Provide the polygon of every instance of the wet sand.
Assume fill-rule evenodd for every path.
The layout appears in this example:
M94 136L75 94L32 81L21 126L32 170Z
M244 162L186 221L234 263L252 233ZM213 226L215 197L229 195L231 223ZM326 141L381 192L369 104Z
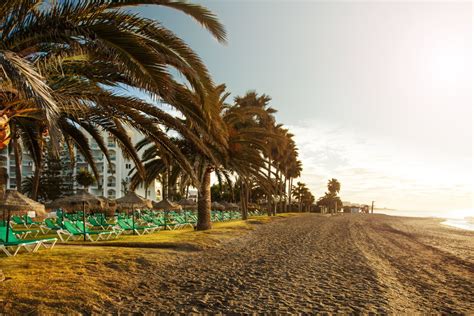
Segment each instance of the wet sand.
M119 312L168 311L210 313L254 313L274 311L291 313L342 312L410 313L414 312L433 313L474 313L474 233L440 225L439 220L431 219L394 217L382 215L341 215L330 217L307 214L273 222L259 227L250 234L210 250L182 255L169 264L148 269L144 265L144 273L136 288L127 289L131 295L118 294L114 301L121 303L107 306L108 311Z

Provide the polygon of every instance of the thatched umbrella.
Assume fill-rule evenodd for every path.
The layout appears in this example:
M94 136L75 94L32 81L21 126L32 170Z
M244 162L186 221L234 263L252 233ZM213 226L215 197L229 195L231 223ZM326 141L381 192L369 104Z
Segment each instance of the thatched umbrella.
M103 200L105 203L105 210L106 210L112 213L113 211L114 213L117 208L117 203L116 201L103 196L99 196L99 198Z
M247 208L250 210L258 210L260 208L258 204L254 203L248 203Z
M213 209L222 211L225 210L225 206L217 202L212 202L211 204L211 208Z
M227 210L237 210L239 209L239 205L238 205L234 203L227 202L223 202L222 204L225 208Z
M178 204L182 206L185 209L197 209L197 204L194 200L190 199L183 199L179 201L178 200Z
M92 194L84 190L80 190L76 194L55 200L51 204L59 206L57 207L72 208L77 208L78 206L82 206L83 227L83 231L86 232L86 227L85 216L86 210L102 210L106 207L106 203L103 199ZM84 232L84 241L86 241L86 235Z
M45 205L47 209L56 209L64 207L65 203L66 203L67 199L69 196L65 196L56 199L50 202Z
M120 209L131 209L132 211L132 222L133 234L135 234L135 213L134 208L152 208L152 204L150 200L144 198L138 195L134 192L133 191L129 191L126 195L120 198L115 200L115 201Z
M178 204L172 202L166 199L161 200L163 201L157 202L153 201L152 203L153 209L158 210L182 210L182 206Z
M16 190L6 190L4 195L0 199L0 208L8 211L6 226L6 233L7 233L5 242L8 242L9 229L10 217L10 211L19 211L30 210L38 212L44 212L45 208L43 204L37 202L27 197ZM4 212L3 214L4 218L5 216Z
M126 194L126 195L122 197L115 200L115 203L116 201L118 207L122 209L139 208L152 208L152 206L151 201L140 196L134 192L130 191Z

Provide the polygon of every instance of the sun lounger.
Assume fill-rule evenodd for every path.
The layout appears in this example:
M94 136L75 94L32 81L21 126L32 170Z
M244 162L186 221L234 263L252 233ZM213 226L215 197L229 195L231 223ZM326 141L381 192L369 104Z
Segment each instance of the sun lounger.
M120 219L118 219L117 222L118 228L122 229L125 232L134 232L138 235L140 235L154 232L159 227L151 226L141 226L136 223L133 226L132 220Z
M88 241L94 242L100 240L109 239L112 232L99 232L91 231L86 228L86 231L80 229L70 221L64 221L64 229L57 230L57 233L62 242L66 242L70 240L77 240L85 236ZM96 236L95 240L93 236ZM80 225L82 225L82 221L81 223Z
M104 222L106 223L100 223L98 219L92 216L90 216L88 222L94 227L99 227L104 230L110 229L114 229L112 228L116 225L111 224Z
M22 249L24 249L28 252L35 252L41 247L48 249L52 249L57 242L57 238L48 238L28 240L24 240L18 239L14 233L10 229L8 232L8 242L6 241L7 231L7 227L0 227L0 249L8 256L14 256Z
M43 225L40 226L40 228L44 234L45 234L52 230L56 231L62 229L62 227L56 224L51 218L48 218L44 220Z

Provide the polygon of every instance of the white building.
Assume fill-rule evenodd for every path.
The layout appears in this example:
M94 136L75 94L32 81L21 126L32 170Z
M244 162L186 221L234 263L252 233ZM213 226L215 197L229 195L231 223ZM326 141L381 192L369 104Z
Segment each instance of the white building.
M89 188L90 193L100 196L104 196L113 199L123 196L126 188L132 175L131 172L134 166L133 162L124 157L118 145L115 143L113 138L104 133L103 135L107 145L111 162L110 165L95 141L89 136L93 156L100 176L94 185ZM156 181L146 188L141 184L135 192L142 196L153 200L157 200L157 194L158 184ZM82 156L78 155L81 160L76 162L76 172L83 168L87 168L91 172L93 171L84 160ZM129 130L132 143L135 144L143 138L136 130ZM141 150L138 155L141 156L143 150Z
M17 189L16 174L15 157L12 149L9 153L8 147L0 152L4 159L3 165L7 168L7 172L8 176L6 189ZM24 180L24 178L33 176L34 172L34 164L32 159L25 153L23 153L22 162L22 176Z
M110 165L102 152L92 137L88 136L93 155L99 174L99 179L89 188L89 192L95 195L115 199L123 196L132 174L130 174L134 166L133 162L125 158L119 146L115 143L113 138L109 136L107 132L103 132L103 136L109 151L109 156L111 161ZM8 173L7 188L14 189L17 187L15 172L15 159L13 151L9 153L7 148L0 154L6 157L5 163L8 168ZM155 182L145 189L144 185L140 185L135 192L140 195L154 200L161 199L159 182ZM92 172L92 169L81 154L75 148L76 156L76 164L71 179L74 189L80 188L75 182L74 178L78 171L82 169L86 169ZM23 154L22 167L22 178L33 176L34 172L34 164L31 158L27 154ZM129 129L129 134L134 145L143 138L136 130ZM69 160L68 154L61 159ZM143 150L138 153L141 156Z

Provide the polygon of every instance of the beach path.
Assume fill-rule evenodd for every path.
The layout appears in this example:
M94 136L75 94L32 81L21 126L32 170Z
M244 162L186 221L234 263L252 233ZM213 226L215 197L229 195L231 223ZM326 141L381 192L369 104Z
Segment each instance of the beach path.
M306 214L273 221L264 225L255 225L256 229L250 233L214 248L201 251L178 254L175 260L160 265L145 261L141 272L130 278L130 285L111 290L110 295L114 305L105 306L106 310L123 312L146 311L209 312L242 313L276 311L301 312L422 312L465 313L474 312L474 232L464 231L443 226L433 219L391 217L383 215L351 215L321 216L313 214Z

